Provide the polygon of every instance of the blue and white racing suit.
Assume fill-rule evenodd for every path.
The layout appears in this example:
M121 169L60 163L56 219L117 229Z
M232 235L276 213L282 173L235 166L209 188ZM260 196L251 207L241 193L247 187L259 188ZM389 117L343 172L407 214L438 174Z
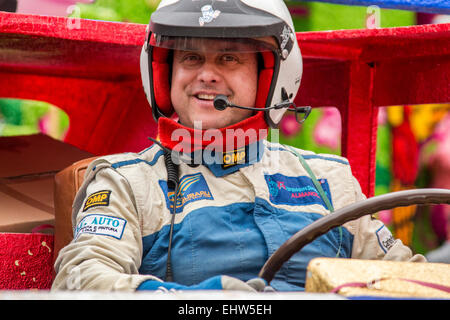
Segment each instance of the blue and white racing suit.
M227 156L236 160L247 158L248 160L192 166L182 163L179 168L180 190L177 203L171 256L174 282L185 285L193 285L217 275L226 275L246 281L256 277L268 257L296 232L318 219L330 213L308 173L293 152L281 145L260 140L257 155L251 159L242 154L243 150ZM77 288L111 290L134 290L146 279L162 280L165 276L172 206L174 191L167 187L167 174L162 149L155 145L138 154L128 153L101 157L89 165L84 182L75 200L73 214L74 240L60 251L55 266L57 274L53 285L54 289L71 289L75 275L79 279ZM394 238L383 223L367 215L330 231L315 240L293 256L277 273L270 285L277 290L302 291L305 285L306 268L310 260L316 257L332 257L413 261L425 261L422 255L413 255L410 249ZM365 198L345 158L333 155L323 155L296 149L306 160L334 208L338 209Z

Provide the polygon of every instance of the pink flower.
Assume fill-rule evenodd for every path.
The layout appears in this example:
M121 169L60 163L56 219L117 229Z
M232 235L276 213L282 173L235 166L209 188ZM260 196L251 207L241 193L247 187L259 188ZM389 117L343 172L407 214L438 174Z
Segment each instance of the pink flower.
M341 134L341 120L339 111L333 107L323 108L323 114L321 118L318 122L315 128L314 133L314 140L320 145L327 146L333 149L337 149L339 146Z
M284 116L280 123L280 129L281 133L287 137L290 137L295 135L300 131L301 127L300 125L293 114L289 114Z

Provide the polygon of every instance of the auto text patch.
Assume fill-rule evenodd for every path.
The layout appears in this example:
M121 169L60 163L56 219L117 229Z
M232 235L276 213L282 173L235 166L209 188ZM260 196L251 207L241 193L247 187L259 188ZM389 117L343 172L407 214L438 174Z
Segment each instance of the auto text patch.
M181 212L184 206L189 203L200 200L214 200L210 190L205 179L201 173L195 173L197 174L186 175L181 178L179 184L180 184L179 191L177 196L176 209L176 213ZM173 205L175 192L174 190L169 190L166 181L160 179L159 183L165 196L167 208L172 212Z
M77 239L80 235L85 233L101 235L110 236L117 239L121 239L127 222L125 219L109 216L97 214L92 214L84 217L78 224L76 228L74 238Z
M305 176L291 177L280 174L276 174L272 175L264 175L268 187L270 196L269 197L271 202L275 204L298 205L308 205L317 204L322 205L324 208L328 208L322 199L311 178ZM329 200L332 203L329 186L326 179L318 179Z

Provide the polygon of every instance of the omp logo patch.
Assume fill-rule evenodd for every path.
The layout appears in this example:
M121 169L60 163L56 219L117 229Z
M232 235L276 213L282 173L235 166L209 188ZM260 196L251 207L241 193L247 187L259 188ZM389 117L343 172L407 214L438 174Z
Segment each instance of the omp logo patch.
M314 185L313 181L307 176L290 177L280 174L276 174L272 175L264 175L269 191L269 198L272 203L276 204L299 205L308 205L317 204L322 205L325 209L327 207ZM332 203L329 186L326 179L318 179L329 200Z
M125 219L103 215L95 214L85 216L80 222L79 222L75 230L74 238L77 239L80 235L85 233L109 236L121 240L127 221Z
M179 191L177 196L176 209L176 213L181 212L184 206L189 203L200 200L214 200L214 199L208 186L205 179L201 173L189 175L183 176L180 180L180 186ZM159 183L165 196L167 208L172 212L173 204L175 196L175 192L173 190L169 190L166 181L160 180Z
M92 194L86 199L85 204L83 208L83 212L93 207L102 206L108 206L110 198L111 192L110 190L103 190Z
M245 163L245 158L246 154L245 152L245 148L241 148L239 149L224 153L222 159L222 168L227 168L236 165L236 164Z

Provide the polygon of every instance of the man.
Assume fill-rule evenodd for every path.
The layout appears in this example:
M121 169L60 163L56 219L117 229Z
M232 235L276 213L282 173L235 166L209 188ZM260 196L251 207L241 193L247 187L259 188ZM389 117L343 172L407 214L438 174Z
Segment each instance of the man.
M364 198L345 158L329 155L319 155L270 143L265 140L268 126L276 127L286 109L291 107L300 83L302 65L300 52L289 13L283 1L239 0L205 1L165 0L152 16L146 41L141 54L141 71L144 88L158 124L159 141L143 152L107 156L94 161L87 170L85 181L74 202L74 240L60 252L55 265L57 273L53 289L76 289L130 290L211 289L261 290L265 287L264 281L255 278L268 257L298 230L332 211ZM382 223L366 216L336 229L317 239L291 258L281 269L270 284L276 290L302 291L304 287L307 263L313 258L320 256L349 258L424 261L422 256L412 256L411 250L395 239Z

